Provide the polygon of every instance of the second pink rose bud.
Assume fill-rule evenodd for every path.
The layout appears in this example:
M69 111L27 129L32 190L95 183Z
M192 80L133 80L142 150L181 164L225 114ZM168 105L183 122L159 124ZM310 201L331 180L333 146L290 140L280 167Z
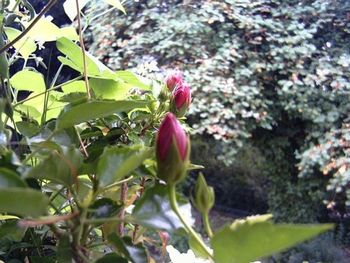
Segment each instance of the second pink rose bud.
M191 91L190 87L187 83L183 83L174 90L172 94L171 103L171 111L178 117L183 117L186 113L191 103L191 99L192 99L191 95Z

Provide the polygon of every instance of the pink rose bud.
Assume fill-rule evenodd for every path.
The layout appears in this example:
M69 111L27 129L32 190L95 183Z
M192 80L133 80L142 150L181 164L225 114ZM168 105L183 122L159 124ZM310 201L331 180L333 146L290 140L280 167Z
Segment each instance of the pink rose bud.
M190 105L191 101L191 92L190 87L187 83L183 83L183 84L179 86L173 91L171 103L171 111L176 114L177 117L183 117L187 111Z
M173 91L175 88L183 83L183 76L181 72L177 71L173 71L166 77L165 82L167 87L169 91Z
M158 177L163 180L169 184L175 184L184 178L186 174L189 157L190 147L189 143L189 139L182 127L180 123L177 119L174 114L168 113L165 117L160 126L157 137L156 142L156 153L158 169Z

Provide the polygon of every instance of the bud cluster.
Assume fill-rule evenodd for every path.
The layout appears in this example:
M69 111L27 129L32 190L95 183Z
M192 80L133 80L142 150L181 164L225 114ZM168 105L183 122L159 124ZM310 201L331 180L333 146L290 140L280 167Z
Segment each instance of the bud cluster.
M174 113L177 117L183 117L186 113L190 105L191 101L191 90L189 84L188 84L184 81L182 73L177 71L173 71L175 72L172 72L166 77L165 82L168 89L171 93L170 104L170 111Z

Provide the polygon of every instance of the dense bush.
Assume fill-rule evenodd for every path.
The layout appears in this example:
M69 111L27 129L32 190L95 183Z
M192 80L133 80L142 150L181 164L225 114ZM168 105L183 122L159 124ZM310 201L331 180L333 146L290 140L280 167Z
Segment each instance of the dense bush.
M293 221L314 221L319 215L317 206L325 197L326 182L339 168L342 173L331 181L329 188L343 191L348 181L349 165L348 139L348 132L337 132L337 149L325 155L317 145L322 143L338 129L348 127L350 107L349 56L350 23L348 15L349 2L342 0L333 1L309 0L209 1L126 1L128 14L126 18L111 12L95 19L100 22L91 28L91 51L114 68L124 68L137 67L138 72L157 71L156 62L162 70L166 70L170 65L184 70L193 87L195 96L189 119L195 133L210 135L218 141L220 150L219 158L228 165L233 163L240 148L252 145L266 156L272 172L265 174L272 187L269 196L269 208L289 220L297 214ZM325 179L319 171L328 163L336 166ZM287 200L294 200L291 205L297 213L280 212ZM96 4L91 7L97 14L105 9L102 5ZM140 69L140 62L145 65Z

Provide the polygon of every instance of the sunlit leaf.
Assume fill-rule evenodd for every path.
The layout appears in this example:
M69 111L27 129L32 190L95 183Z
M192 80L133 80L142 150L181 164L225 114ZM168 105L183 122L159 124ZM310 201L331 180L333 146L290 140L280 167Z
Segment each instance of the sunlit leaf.
M27 36L25 36L13 45L16 50L21 54L24 59L28 59L28 58L32 53L36 51L37 47L37 46L34 40ZM14 28L6 27L4 29L7 36L10 41L13 41L17 36L21 34L21 31L18 30Z
M22 70L13 75L10 80L11 84L14 88L18 90L22 90L38 92L42 92L46 90L46 87L43 75L41 73L29 70Z
M123 6L119 0L103 0L107 3L115 7L121 11L125 14L126 14L126 12Z
M306 240L314 237L321 233L329 230L333 228L332 224L316 225L296 225L280 224L274 225L272 222L268 221L269 217L267 216L257 216L253 217L250 217L245 220L237 220L231 225L225 227L215 234L211 241L214 252L214 256L215 262L226 263L247 263L284 250Z

